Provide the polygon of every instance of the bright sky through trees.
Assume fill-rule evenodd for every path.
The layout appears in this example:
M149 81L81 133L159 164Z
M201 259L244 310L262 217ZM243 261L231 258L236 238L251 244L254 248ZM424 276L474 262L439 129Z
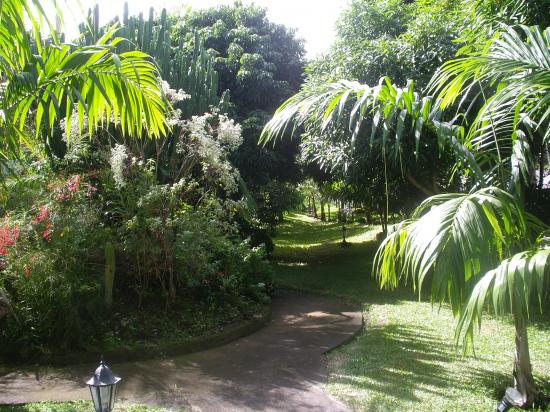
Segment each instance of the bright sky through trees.
M268 9L268 17L272 22L284 24L297 29L299 37L305 39L308 57L312 57L326 50L333 41L335 22L342 8L347 4L347 0L257 0L253 1L244 0L243 3L254 3ZM101 23L107 23L109 19L121 14L125 0L66 0L68 4L61 7L69 7L65 16L67 33L70 39L77 34L75 21L81 21L82 13L81 9L86 10L97 2L100 6ZM157 11L164 7L170 10L178 10L185 11L187 6L194 9L211 7L220 4L233 4L234 0L128 0L131 15L141 12L146 14L152 5ZM80 1L81 7L77 6Z

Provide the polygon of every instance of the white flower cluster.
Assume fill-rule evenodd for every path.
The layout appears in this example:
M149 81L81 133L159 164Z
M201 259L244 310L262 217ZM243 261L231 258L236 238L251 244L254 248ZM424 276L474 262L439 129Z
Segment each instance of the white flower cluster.
M79 126L78 124L79 120L78 115L78 110L75 105L75 107L69 119L71 126L69 135L67 135L67 119L63 118L60 122L60 126L62 130L62 138L65 142L70 143L78 142L83 137L88 136L88 126L87 115L84 115L83 120L82 127L82 131L79 130Z
M171 88L168 82L164 81L162 83L162 89L170 104L174 106L183 101L190 99L192 96L184 92L183 89L176 90ZM171 127L183 127L185 124L185 122L181 120L182 116L182 109L176 108L173 112L168 122Z
M120 189L125 186L124 170L129 156L127 149L124 145L116 144L114 148L111 149L111 153L110 162L111 168L115 182L116 187Z
M190 143L190 147L184 146L182 141L180 147L180 151L192 149L199 159L203 173L207 181L214 181L228 193L235 193L238 189L238 185L239 175L238 171L228 160L229 154L239 146L242 142L241 127L232 120L222 115L217 116L210 113L200 116L193 116L191 120L187 122L187 129ZM211 125L218 119L218 124L216 128Z
M217 132L218 141L222 144L226 146L229 151L234 151L241 145L243 140L242 135L242 128L240 124L236 124L233 119L230 119L224 115L219 115L219 124Z
M162 88L164 93L168 99L172 104L175 103L185 100L187 100L191 98L191 96L183 91L183 89L176 90L171 88L170 87L169 83L163 80L162 84Z

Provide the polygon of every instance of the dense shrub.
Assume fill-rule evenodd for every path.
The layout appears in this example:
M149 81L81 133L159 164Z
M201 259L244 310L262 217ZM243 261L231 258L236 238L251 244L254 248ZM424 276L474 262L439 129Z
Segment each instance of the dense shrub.
M242 236L243 221L252 226L254 212L244 197L239 174L228 159L242 141L240 126L225 116L214 112L183 121L177 109L172 122L173 133L162 141L112 139L122 135L112 128L83 139L72 135L73 142L64 158L26 165L24 176L7 182L7 189L0 197L0 206L4 216L0 221L0 309L0 355L27 357L32 354L84 348L86 342L102 342L113 338L109 325L117 325L117 312L143 307L163 309L168 317L177 315L178 308L196 307L210 312L209 319L218 315L222 322L245 317L251 306L266 303L271 282L271 269L265 258L265 247ZM174 101L185 100L185 94L166 88L166 93ZM113 308L109 309L106 292L112 292L114 299ZM196 323L190 322L191 328L202 330ZM134 336L123 331L120 335Z
M95 200L97 187L87 181L80 175L74 175L64 179L50 174L42 178L42 186L36 184L34 193L27 192L20 199L20 208L11 211L2 221L3 245L0 249L0 285L5 299L9 301L10 313L0 320L0 347L3 354L15 349L23 355L37 348L45 349L50 345L57 345L62 349L79 345L83 336L97 327L101 309L101 274L96 270L102 262L102 246L104 235L100 218L100 211ZM26 178L17 185L25 184ZM18 197L15 190L11 195Z

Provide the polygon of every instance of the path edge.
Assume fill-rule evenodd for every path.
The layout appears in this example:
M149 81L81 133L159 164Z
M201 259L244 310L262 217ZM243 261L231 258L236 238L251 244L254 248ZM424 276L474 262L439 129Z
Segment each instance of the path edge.
M76 352L51 356L43 362L40 366L67 366L97 362L101 357L110 363L117 363L130 362L184 355L215 348L252 334L266 326L271 322L272 314L272 308L269 304L263 306L261 310L251 319L230 325L222 331L215 334L163 344L149 344L128 348L118 348L111 351L97 352ZM6 365L10 370L14 367L25 367L22 365Z

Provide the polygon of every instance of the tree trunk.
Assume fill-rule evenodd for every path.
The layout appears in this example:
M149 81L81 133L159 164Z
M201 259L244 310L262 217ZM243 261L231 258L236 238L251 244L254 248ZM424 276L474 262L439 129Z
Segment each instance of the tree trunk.
M318 218L317 210L316 205L315 198L316 197L312 196L313 215L314 218Z
M539 195L544 185L544 156L545 152L544 147L543 145L540 149L539 164L539 178L538 185Z
M105 261L104 282L104 305L107 310L111 309L113 302L113 289L116 266L115 263L116 263L115 258L116 258L114 246L111 241L106 241L104 248Z
M381 205L380 212L380 220L384 237L387 235L387 217L385 208L382 206Z
M329 223L331 219L331 215L330 200L327 205L328 211L328 216L327 221L329 221Z
M320 202L321 210L321 221L326 221L325 208L325 204L323 200L321 198Z
M370 209L365 209L365 215L367 224L371 225L373 221L372 217L372 214Z
M544 155L544 151L542 147L541 146L541 150L539 158L539 175L538 188L539 192L542 191L544 182Z
M537 390L532 373L532 368L531 366L527 331L525 319L521 319L518 315L514 315L515 331L515 351L514 368L513 372L515 389L522 395L522 405L515 405L522 408L528 408L532 407L537 395Z

